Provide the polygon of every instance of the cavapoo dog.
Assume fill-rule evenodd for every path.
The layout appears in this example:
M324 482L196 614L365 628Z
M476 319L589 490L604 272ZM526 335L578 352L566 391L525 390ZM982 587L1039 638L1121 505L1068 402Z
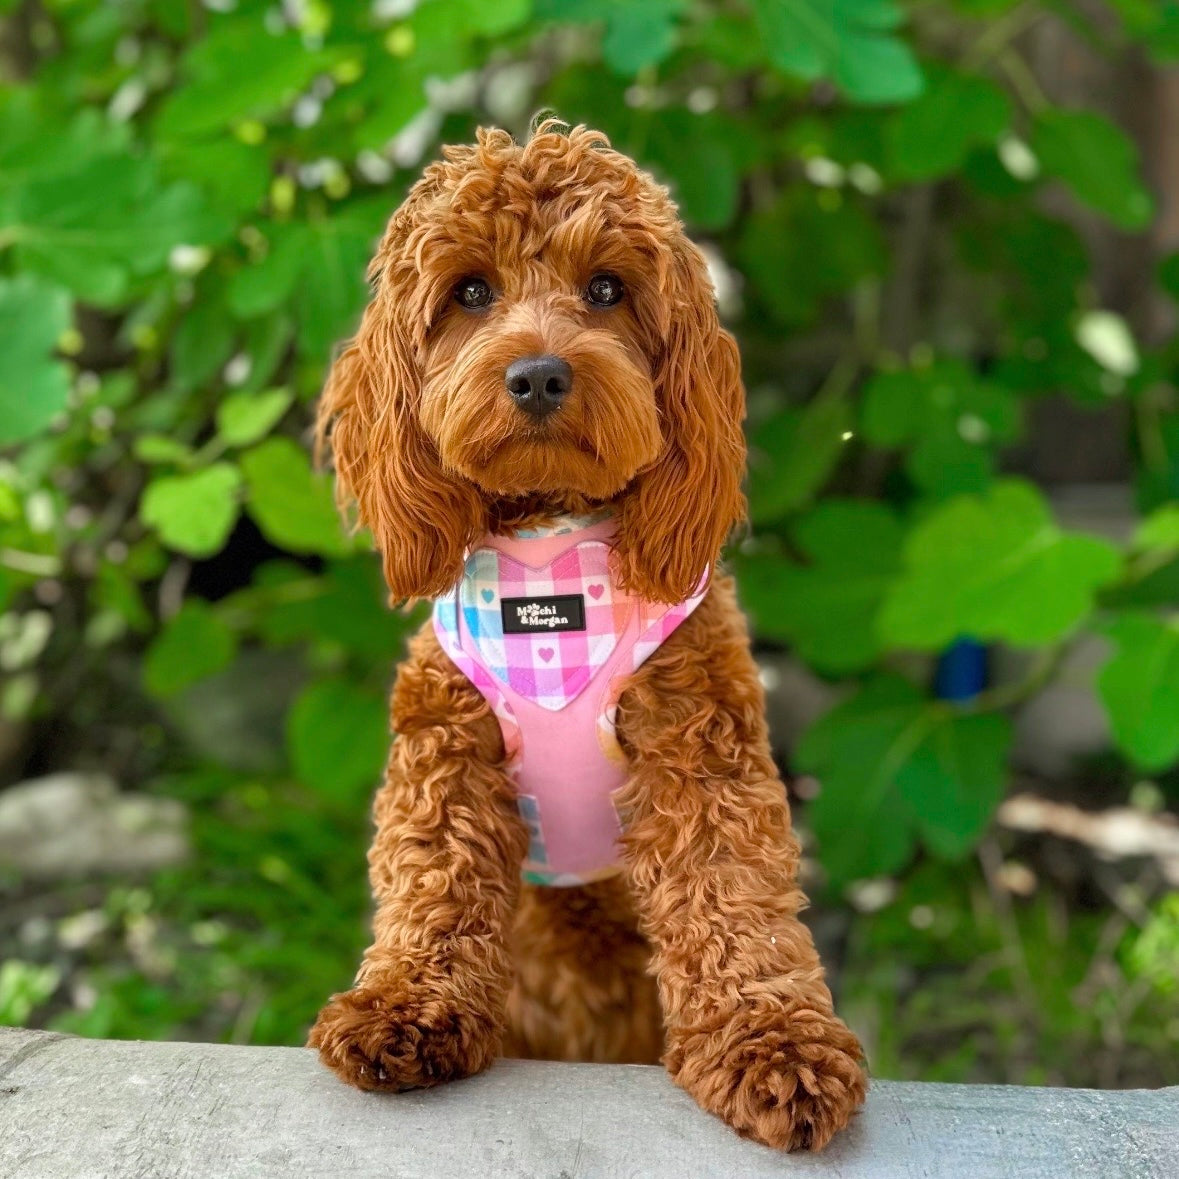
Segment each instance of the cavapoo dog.
M395 743L375 805L376 837L369 856L375 930L352 989L333 997L320 1013L309 1041L341 1079L364 1089L396 1091L455 1079L486 1068L497 1054L566 1060L665 1063L675 1082L741 1133L777 1147L821 1149L849 1120L866 1094L859 1042L837 1017L810 934L799 919L798 846L767 737L762 690L732 583L716 566L723 540L742 513L744 397L735 340L719 326L704 258L686 237L669 194L594 131L544 122L523 146L501 131L480 131L476 145L446 148L393 215L369 273L375 290L358 333L334 364L321 402L319 430L333 450L339 493L374 535L393 600L433 598L434 616L413 641L391 697Z

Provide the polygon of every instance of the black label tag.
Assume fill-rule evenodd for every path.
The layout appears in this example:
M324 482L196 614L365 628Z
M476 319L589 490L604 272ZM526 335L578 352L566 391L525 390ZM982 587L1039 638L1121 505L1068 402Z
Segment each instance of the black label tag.
M501 601L502 626L505 634L536 633L550 631L582 631L586 630L584 600L580 594L545 597L527 597L505 598Z

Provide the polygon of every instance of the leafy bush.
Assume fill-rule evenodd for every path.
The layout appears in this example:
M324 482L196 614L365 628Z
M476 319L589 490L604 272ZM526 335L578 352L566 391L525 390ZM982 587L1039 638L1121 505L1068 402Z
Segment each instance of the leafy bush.
M906 10L892 0L594 0L176 4L166 0L5 2L0 107L0 442L13 447L0 470L0 588L4 715L21 730L31 766L99 761L194 806L198 863L157 880L157 903L173 917L184 985L152 986L150 962L96 971L99 1001L64 1024L111 1035L189 1029L261 1039L295 1039L326 991L344 982L361 935L365 810L387 746L384 690L414 618L388 612L367 546L340 531L327 482L311 471L303 433L333 345L357 323L372 243L425 157L487 122L523 131L539 106L599 128L673 187L690 230L716 258L723 309L742 341L750 403L752 534L731 553L760 644L790 646L815 672L847 689L798 744L795 764L823 781L807 816L830 884L902 870L919 851L957 863L984 833L1007 783L1013 708L1050 681L1073 643L1095 633L1112 645L1097 682L1120 755L1136 773L1158 774L1179 760L1179 423L1175 340L1135 339L1123 317L1098 302L1085 232L1145 233L1155 210L1129 136L1099 111L1052 105L1027 64L1024 35L1039 20L1057 20L1110 56L1179 57L1179 5L1118 0L1097 14L1049 0L938 0ZM1043 491L1009 474L1008 455L1049 393L1094 410L1122 406L1141 521L1125 544L1059 527ZM962 638L1032 652L1029 674L958 704L934 697L933 661ZM122 928L144 919L134 895L106 900L106 919ZM49 977L33 971L10 978L10 1008ZM1163 260L1156 282L1179 295L1179 255Z

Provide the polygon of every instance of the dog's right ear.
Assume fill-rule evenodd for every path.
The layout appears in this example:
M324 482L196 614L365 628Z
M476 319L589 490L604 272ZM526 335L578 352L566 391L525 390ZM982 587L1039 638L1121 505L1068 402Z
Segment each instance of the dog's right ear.
M383 559L385 576L393 602L438 596L453 587L460 577L466 551L486 530L486 513L476 489L443 473L435 446L418 421L421 387L419 349L406 325L399 323L398 301L385 276L366 310L358 333L334 362L319 404L316 427L318 455L330 446L337 475L336 500L345 514L356 504L358 523L370 529Z

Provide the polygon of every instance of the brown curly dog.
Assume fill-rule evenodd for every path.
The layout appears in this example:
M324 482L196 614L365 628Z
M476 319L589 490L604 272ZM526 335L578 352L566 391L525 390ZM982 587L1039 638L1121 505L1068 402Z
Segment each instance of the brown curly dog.
M358 333L332 368L318 422L333 451L340 493L376 538L393 600L451 595L478 545L595 509L615 524L608 557L616 601L678 604L698 590L698 607L626 678L612 715L626 776L612 799L624 821L616 840L617 872L566 888L521 880L531 842L504 727L483 690L451 660L430 624L413 641L392 695L393 752L375 803L376 837L368 860L375 901L374 937L351 990L334 996L319 1015L309 1041L338 1076L362 1089L394 1091L456 1079L487 1067L497 1054L603 1062L664 1062L675 1082L741 1133L777 1147L821 1149L849 1120L866 1095L859 1042L836 1016L810 933L799 920L798 855L785 792L770 754L759 676L729 578L710 575L726 535L743 514L744 402L736 343L719 325L703 256L686 238L668 193L594 132L546 123L522 146L502 131L480 131L477 145L447 148L392 217L370 272L375 291ZM544 361L540 371L517 375L521 358Z

